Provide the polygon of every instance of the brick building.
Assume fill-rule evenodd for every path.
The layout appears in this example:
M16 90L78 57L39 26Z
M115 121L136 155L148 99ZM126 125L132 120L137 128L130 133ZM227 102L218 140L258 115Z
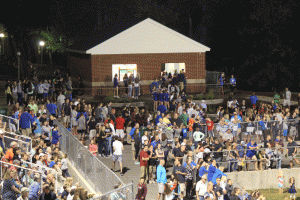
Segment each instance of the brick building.
M68 62L71 72L71 76L76 77L81 76L85 87L92 88L93 95L104 95L110 93L107 91L112 91L114 73L117 74L121 83L120 87L124 86L122 80L125 73L129 74L133 73L135 77L138 72L141 80L143 94L150 93L149 86L153 81L154 78L159 77L162 71L166 71L170 73L184 69L187 79L187 92L196 92L200 90L200 84L205 83L206 70L205 65L205 52L210 51L209 48L159 23L149 18L131 27L109 39L87 50L84 54L74 53L69 55Z

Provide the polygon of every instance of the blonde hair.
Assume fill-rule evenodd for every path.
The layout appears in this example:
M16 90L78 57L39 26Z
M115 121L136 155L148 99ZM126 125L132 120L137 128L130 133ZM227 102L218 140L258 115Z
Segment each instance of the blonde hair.
M223 118L228 120L229 119L229 115L227 114L226 114L223 116L225 117Z
M226 176L222 176L221 179L222 182L226 182L227 181L227 177Z

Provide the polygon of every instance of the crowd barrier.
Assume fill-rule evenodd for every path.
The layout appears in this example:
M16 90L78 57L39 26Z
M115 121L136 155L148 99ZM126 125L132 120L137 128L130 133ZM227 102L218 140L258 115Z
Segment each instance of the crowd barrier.
M3 185L6 185L5 180L8 180L13 181L17 183L19 187L17 188L21 191L21 187L25 187L29 188L32 183L36 182L40 184L40 191L38 192L42 193L42 188L43 178L45 177L44 173L39 171L16 165L1 161L0 162L0 170L1 180L4 180ZM5 188L7 189L2 188L2 198L5 199L16 199L16 197L8 196L6 196L6 191L8 194L11 189ZM7 175L8 169L13 169L15 170L17 174L11 175ZM34 178L35 174L39 176L39 178L35 180ZM12 176L17 175L17 178Z
M8 127L10 130L11 131L19 132L19 120L14 118L10 117L0 114L0 118L1 117L3 118L3 122L8 124Z
M261 140L261 136L263 138L267 135L271 135L272 139L275 140L277 135L284 136L289 136L296 137L298 134L298 125L294 122L291 120L285 120L279 121L271 120L269 121L265 121L241 122L237 123L227 122L224 124L216 123L214 124L213 135L217 137L220 136L224 138L228 138L231 137L226 134L226 132L229 128L234 137L240 141L250 138L256 138L257 141ZM262 123L264 124L264 128L263 129Z
M80 172L83 177L93 189L97 193L101 194L105 193L109 191L114 191L114 186L120 183L124 185L123 181L104 164L95 156L84 146L79 141L76 137L72 135L72 133L65 128L58 120L55 120L58 126L59 132L62 136L60 139L60 145L61 151L68 154L68 158L72 165Z
M38 168L38 171L42 173L44 174L42 175L45 175L45 171L47 171L47 174L51 172L53 175L54 173L55 181L55 191L58 192L58 181L59 183L57 172L52 168L47 167L43 165L33 164L35 163L23 161L21 162L24 163L31 167L32 168Z
M262 162L265 164L263 165L272 166L276 165L276 169L278 169L282 167L282 161L286 159L290 159L287 156L287 147L279 147L275 148L271 148L271 151L267 151L266 152L267 148L260 148L254 151L264 151L266 156L265 158L253 160L255 159L244 159L244 158L246 154L249 149L245 149L227 150L222 150L223 155L222 160L217 162L218 165L223 167L227 170L225 171L231 172L233 168L237 168L237 166L242 166L243 171L251 171L246 168L246 164L257 162ZM297 152L294 157L300 160L297 156L299 153L300 146L291 146L288 148L297 148ZM238 158L230 158L229 155L230 154L234 152L237 154ZM214 159L214 153L221 153L216 151L211 151L210 154ZM238 155L243 155L242 158Z

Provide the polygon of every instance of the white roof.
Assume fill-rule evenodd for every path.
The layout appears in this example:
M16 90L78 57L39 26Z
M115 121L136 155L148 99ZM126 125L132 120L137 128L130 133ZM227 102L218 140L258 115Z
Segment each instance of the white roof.
M203 52L210 51L210 48L207 47L167 27L149 18L133 26L113 37L90 49L85 52L93 55L106 54L127 54L160 53L182 53Z

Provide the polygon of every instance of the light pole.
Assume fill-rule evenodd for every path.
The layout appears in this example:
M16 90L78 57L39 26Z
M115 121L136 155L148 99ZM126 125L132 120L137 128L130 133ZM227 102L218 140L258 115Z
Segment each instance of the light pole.
M41 64L43 64L43 47L45 44L45 42L44 41L40 41L39 44L41 48Z
M2 33L0 33L1 43L1 54L4 55L4 46L3 42L5 35Z
M18 80L20 80L20 60L21 52L17 52L18 58Z

